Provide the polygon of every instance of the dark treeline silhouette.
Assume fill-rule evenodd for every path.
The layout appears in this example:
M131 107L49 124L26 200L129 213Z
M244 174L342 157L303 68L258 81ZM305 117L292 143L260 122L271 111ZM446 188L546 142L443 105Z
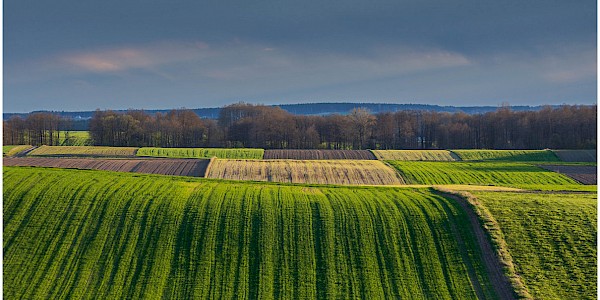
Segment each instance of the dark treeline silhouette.
M597 116L597 106L576 106L546 107L538 111L513 111L508 106L483 114L450 113L427 111L403 111L372 114L361 108L355 109L346 115L308 116L292 114L278 107L240 103L222 107L217 120L201 118L191 110L181 109L163 113L150 114L143 111L131 110L124 112L103 111L97 110L90 121L89 131L94 145L121 146L191 147L247 147L273 149L457 149L463 148L508 149L592 149L596 148ZM4 123L4 144L56 144L62 119L52 114L33 114L24 119L14 117Z
M24 119L17 116L11 118L3 122L3 145L57 145L60 143L61 131L64 128L70 126L71 121L54 114L48 113L34 113L29 115Z

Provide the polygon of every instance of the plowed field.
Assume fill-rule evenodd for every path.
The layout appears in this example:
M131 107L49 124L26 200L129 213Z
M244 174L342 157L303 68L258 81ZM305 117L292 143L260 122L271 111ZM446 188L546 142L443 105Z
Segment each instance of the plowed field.
M558 173L565 175L578 181L584 184L593 185L597 184L597 166L576 166L554 165L540 165L539 167Z
M264 159L286 159L309 160L325 160L340 159L363 160L374 160L376 159L375 155L368 150L310 150L265 150Z
M121 157L126 156L128 157L135 156L138 148L132 147L119 147L97 146L41 146L27 154L30 156L53 156L66 157L70 156L75 157Z
M404 184L404 181L396 171L380 161L362 160L347 161L339 160L226 160L216 159L211 163L207 177L224 179L298 183L331 184L374 185L393 185Z
M552 150L562 161L569 162L597 162L597 150Z
M130 172L154 174L203 177L210 160L189 159L102 159L80 158L3 158L4 166L21 166L44 167L80 169L116 171L121 172Z

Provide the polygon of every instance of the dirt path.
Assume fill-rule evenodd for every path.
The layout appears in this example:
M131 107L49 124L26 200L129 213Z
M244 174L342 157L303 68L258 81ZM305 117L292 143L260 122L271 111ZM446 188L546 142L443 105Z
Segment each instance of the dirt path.
M24 157L30 152L39 147L35 146L32 146L32 147L18 153L13 156L18 157Z
M450 198L456 201L466 213L476 238L477 243L481 251L483 261L491 283L493 285L496 295L501 299L516 299L515 293L508 279L503 272L503 268L490 241L481 224L478 217L469 204L466 199L458 196L446 193L442 193L444 197ZM476 277L476 274L469 274L470 279Z

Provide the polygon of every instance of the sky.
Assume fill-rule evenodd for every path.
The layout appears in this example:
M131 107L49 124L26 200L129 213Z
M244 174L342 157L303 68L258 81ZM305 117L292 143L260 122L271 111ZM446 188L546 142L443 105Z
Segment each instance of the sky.
M3 112L27 112L36 110L153 109L219 107L240 101L267 104L319 102L363 102L414 103L461 106L492 105L595 104L597 100L596 0L515 0L501 1L479 0L429 0L359 1L355 0L277 1L105 0L101 1L73 0L4 0L3 19Z

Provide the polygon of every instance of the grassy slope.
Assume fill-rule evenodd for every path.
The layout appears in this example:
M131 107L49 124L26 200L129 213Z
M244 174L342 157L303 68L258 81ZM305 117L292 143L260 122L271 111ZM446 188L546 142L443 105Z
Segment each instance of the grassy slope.
M5 145L7 146L3 146L3 156L13 156L19 153L32 147L31 145Z
M522 163L502 162L418 162L386 161L391 165L398 169L407 184L465 184L488 185L498 185L513 186L527 184L576 184L578 183L563 175L541 169L537 167Z
M474 160L484 160L507 161L519 161L523 162L528 161L560 161L556 154L549 150L474 150L452 150L452 152L458 155L463 161Z
M474 192L481 203L489 209L498 222L503 233L517 270L535 299L596 299L597 264L596 236L597 232L597 198L595 194L535 194L488 192Z
M467 274L467 269L478 278L484 291L490 290L480 262L465 215L453 202L430 193L425 189L316 187L185 179L165 176L139 175L94 171L18 168L6 167L4 171L4 296L8 298L59 298L63 297L124 298L224 298L239 297L264 298L313 298L317 297L381 299L385 298L473 299L475 295ZM464 251L459 251L454 234L462 234Z
M446 150L372 150L377 159L382 160L391 160L414 161L455 161L456 159L452 156L450 152Z
M264 149L238 148L229 149L223 148L156 148L148 147L146 148L140 148L137 154L139 156L164 157L181 158L210 158L214 157L232 159L263 159Z
M132 147L119 147L97 146L41 146L27 154L30 156L96 156L133 156L138 148Z

